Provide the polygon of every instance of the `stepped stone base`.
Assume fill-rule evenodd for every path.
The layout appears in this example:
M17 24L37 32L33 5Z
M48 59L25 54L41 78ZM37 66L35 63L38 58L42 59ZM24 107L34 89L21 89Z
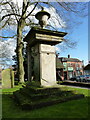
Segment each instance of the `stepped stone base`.
M65 102L70 100L79 99L84 97L84 95L80 94L75 94L71 91L65 91L59 90L61 89L57 87L51 88L47 87L49 88L43 88L37 87L37 88L33 86L27 86L20 89L21 90L16 91L13 93L15 100L20 105L22 109L30 109L28 110L44 107L49 106L55 104L62 103L60 102Z

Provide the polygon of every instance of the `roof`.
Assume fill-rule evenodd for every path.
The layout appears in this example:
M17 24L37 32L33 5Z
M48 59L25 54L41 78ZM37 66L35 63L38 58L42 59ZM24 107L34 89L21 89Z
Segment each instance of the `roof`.
M85 66L84 69L85 70L90 70L90 64L89 64Z
M60 69L63 68L64 68L64 67L59 58L56 57L56 68Z
M70 62L68 61L73 62L83 62L81 61L80 60L76 58L72 58L60 57L59 60L60 58L62 62Z

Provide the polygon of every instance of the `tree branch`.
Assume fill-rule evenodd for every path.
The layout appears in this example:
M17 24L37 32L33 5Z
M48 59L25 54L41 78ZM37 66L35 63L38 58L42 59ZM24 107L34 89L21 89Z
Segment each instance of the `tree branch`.
M13 38L17 36L18 35L13 35L15 36L6 36L6 37L4 36L0 36L0 38Z
M21 17L20 15L13 13L9 14L8 14L2 17L2 20L5 20L3 19L9 16L13 15Z
M6 2L0 2L0 5L5 5L9 3L10 1Z
M9 17L5 22L5 23L0 29L4 28L10 19L10 15Z
M17 15L20 15L16 13L16 8L14 11L15 5L14 7L13 2L11 2L12 4L9 3L10 6L12 10L15 15L15 17L18 23L18 20Z
M24 9L22 11L22 15L23 17L25 13L26 15L26 11L29 5L29 2L27 2L27 6L26 4L25 6L23 2L23 7Z
M71 4L64 2L64 3L67 7L69 11L71 11L75 13L78 13L79 11L71 9L73 8L69 6L71 5Z
M31 11L25 18L25 19L31 15L31 14L35 9L38 4L38 2L37 2L34 7Z

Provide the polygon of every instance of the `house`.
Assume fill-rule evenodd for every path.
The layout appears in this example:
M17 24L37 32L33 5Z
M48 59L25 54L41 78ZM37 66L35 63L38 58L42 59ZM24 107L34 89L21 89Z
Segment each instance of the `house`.
M86 75L90 75L90 63L84 67L84 74Z
M78 60L80 59L75 58L71 58L69 54L68 57L61 57L59 58L62 63L64 66L64 79L66 79L66 80L71 78L72 77L80 75L83 75L83 61Z

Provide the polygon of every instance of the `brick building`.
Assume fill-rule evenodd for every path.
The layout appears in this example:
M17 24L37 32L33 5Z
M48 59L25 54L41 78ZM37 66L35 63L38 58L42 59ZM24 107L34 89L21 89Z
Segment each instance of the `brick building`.
M84 74L86 75L90 75L90 63L84 67Z
M59 58L61 62L62 62L64 66L64 71L63 69L64 73L64 79L68 79L74 76L83 75L83 61L78 60L80 59L74 58L70 58L70 56L69 54L67 58L65 57L61 57Z

